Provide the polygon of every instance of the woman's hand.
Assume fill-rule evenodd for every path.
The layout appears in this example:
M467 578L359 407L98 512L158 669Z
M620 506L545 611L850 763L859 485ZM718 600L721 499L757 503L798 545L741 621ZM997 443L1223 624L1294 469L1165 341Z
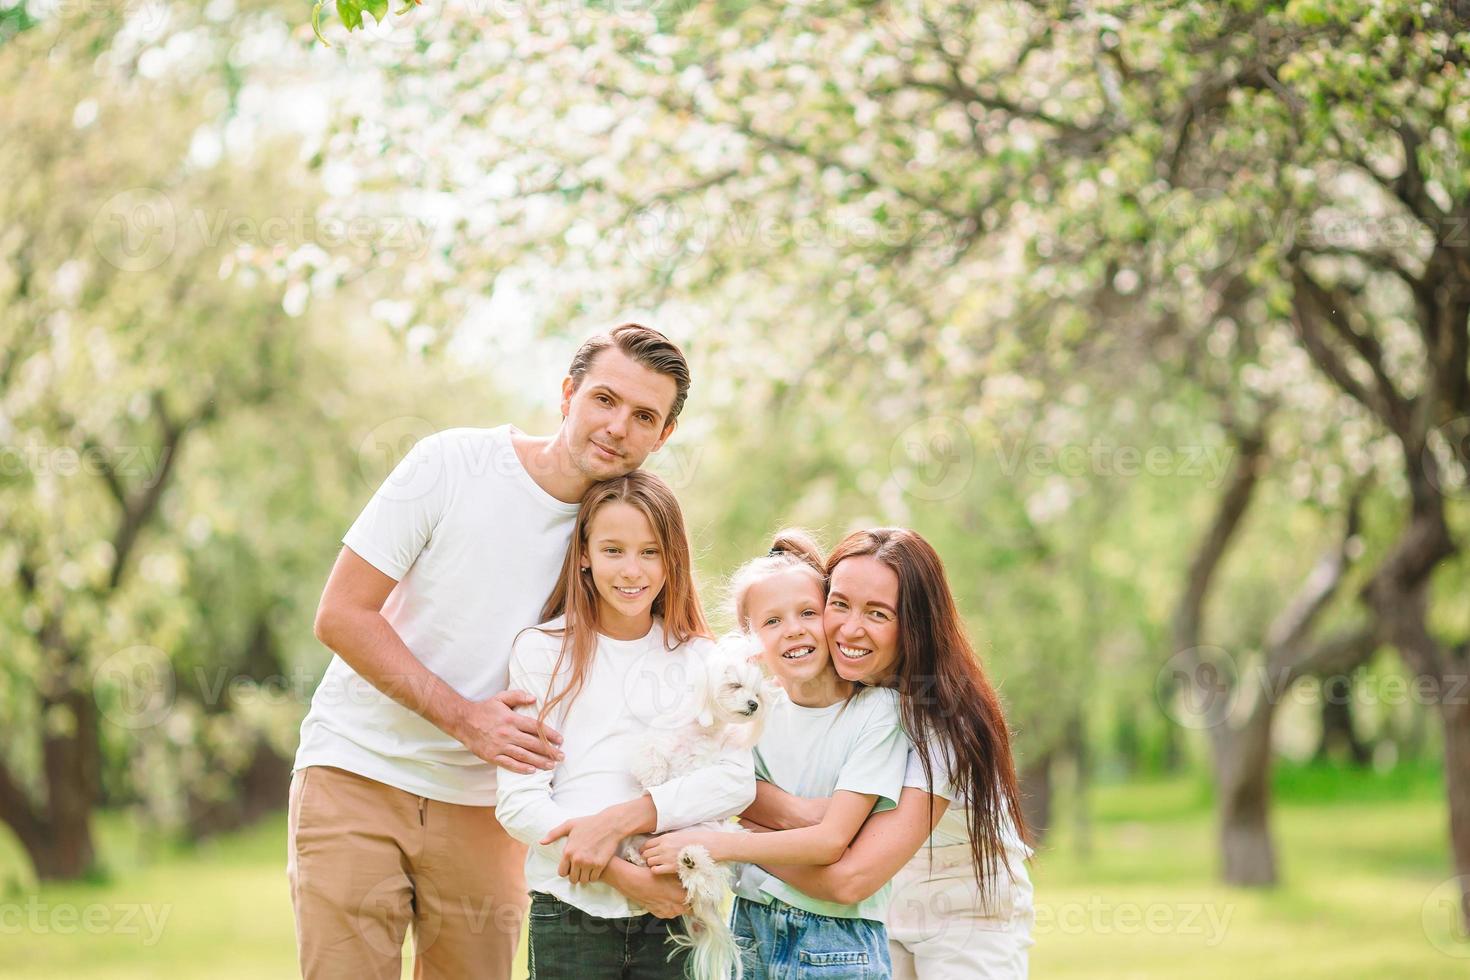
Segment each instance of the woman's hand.
M685 848L692 845L704 846L714 861L719 862L728 859L722 856L722 844L726 842L730 835L723 832L678 831L650 838L643 846L641 853L650 870L657 874L670 875L677 873L679 853Z

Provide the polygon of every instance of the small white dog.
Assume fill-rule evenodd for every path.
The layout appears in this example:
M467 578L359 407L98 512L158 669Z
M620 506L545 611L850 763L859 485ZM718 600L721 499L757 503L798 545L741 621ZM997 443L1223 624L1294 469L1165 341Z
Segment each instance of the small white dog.
M724 638L706 662L704 674L696 679L700 708L690 723L652 734L635 763L633 773L645 791L712 764L730 748L748 748L758 741L775 689L757 662L750 658L759 651L747 636L733 635ZM689 971L694 980L740 980L742 974L739 951L721 909L731 885L730 868L714 863L705 847L691 846L680 851L678 874L692 909L683 918L689 937L675 937L674 942L691 947ZM643 867L641 848L650 835L636 835L623 842L622 858ZM708 822L696 829L733 830L727 822Z

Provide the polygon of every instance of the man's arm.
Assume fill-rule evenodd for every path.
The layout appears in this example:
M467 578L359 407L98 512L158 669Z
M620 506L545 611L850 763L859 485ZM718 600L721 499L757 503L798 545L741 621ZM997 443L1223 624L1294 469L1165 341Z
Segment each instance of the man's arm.
M898 807L869 817L845 854L835 863L825 866L761 865L765 870L812 897L847 905L856 904L873 895L911 859L932 832L947 808L949 801L914 787L904 787Z
M561 735L547 728L546 736L554 748L544 753L534 719L515 714L514 707L534 699L522 691L507 691L479 703L464 698L419 661L380 612L396 581L345 546L334 564L315 616L314 635L370 684L458 740L486 762L523 773L552 768L561 756L554 746L561 742Z

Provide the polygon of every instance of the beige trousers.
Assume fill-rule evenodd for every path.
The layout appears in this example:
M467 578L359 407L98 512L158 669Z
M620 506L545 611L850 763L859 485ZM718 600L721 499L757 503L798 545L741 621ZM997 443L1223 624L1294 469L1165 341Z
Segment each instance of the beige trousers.
M457 805L427 799L340 769L312 765L294 773L289 798L287 870L295 912L300 969L307 980L397 980L402 973L401 950L409 929L414 934L414 977L418 980L509 980L528 900L524 876L525 847L507 835L495 818L494 808Z
M968 843L931 848L925 846L893 879L887 925L895 980L1024 980L1027 976L1034 918L1033 889L1020 853L1008 854L1016 876L1013 880L1003 869L989 882L987 901L981 901Z

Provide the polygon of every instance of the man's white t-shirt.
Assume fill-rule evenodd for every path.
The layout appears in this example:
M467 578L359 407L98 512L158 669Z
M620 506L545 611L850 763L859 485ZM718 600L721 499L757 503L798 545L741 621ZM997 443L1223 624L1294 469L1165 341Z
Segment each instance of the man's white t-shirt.
M380 487L342 540L348 548L397 582L381 612L407 646L426 667L464 697L479 702L505 690L512 644L519 630L537 623L564 561L579 504L557 500L540 487L521 463L511 442L511 425L491 429L461 428L441 431L418 442ZM494 806L496 799L496 770L455 739L363 679L338 656L333 656L302 726L295 768L321 764L341 768L423 797L456 804Z

